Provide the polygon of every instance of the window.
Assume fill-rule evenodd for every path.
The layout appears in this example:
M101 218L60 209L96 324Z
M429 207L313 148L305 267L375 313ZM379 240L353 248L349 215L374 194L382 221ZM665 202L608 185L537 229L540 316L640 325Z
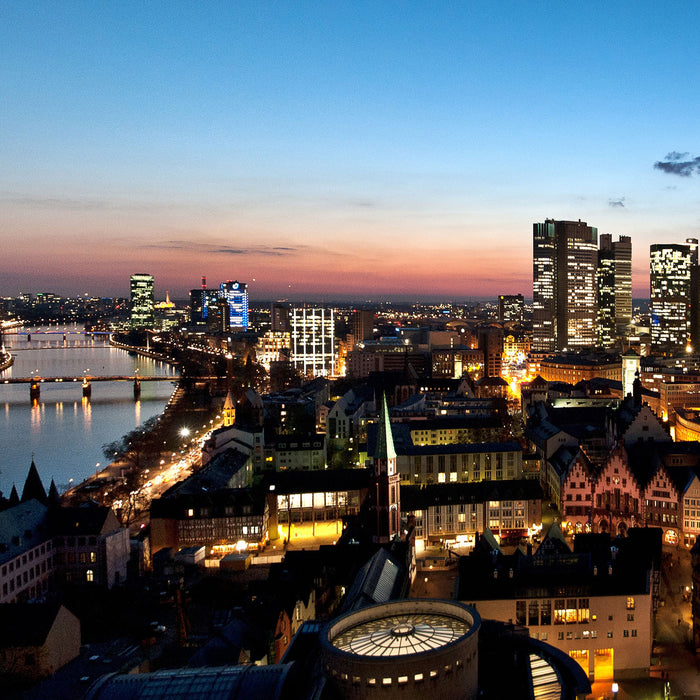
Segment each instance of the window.
M635 601L633 597L627 597L627 610L634 610L635 608Z
M590 611L589 610L589 599L578 599L578 622L586 624L589 622Z
M637 631L638 630L634 629L632 630L631 631L631 636L633 637L637 637Z
M632 613L628 613L627 616L627 621L634 621L634 614Z
M86 578L87 582L94 582L94 571L90 569L89 568L86 572Z
M623 637L627 638L628 636L629 638L629 630L625 629L624 631L623 629Z
M528 626L537 626L539 623L539 600L530 600L528 608Z

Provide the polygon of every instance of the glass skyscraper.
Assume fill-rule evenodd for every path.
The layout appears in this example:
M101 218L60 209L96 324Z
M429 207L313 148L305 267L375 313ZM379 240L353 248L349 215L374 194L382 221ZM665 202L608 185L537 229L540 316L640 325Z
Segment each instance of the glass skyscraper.
M554 352L595 346L597 338L597 297L596 276L598 260L598 230L581 221L563 221L547 220L533 225L533 332L532 351L537 352Z
M220 296L228 302L229 308L229 323L231 328L236 328L246 330L249 324L248 315L248 295L247 284L236 281L229 280L220 284Z
M691 275L693 267L696 267L697 254L690 242L685 244L655 244L650 246L650 310L652 346L657 349L663 348L672 351L685 350L690 338L691 304Z
M611 234L601 234L600 239L600 247L598 255L598 344L604 347L611 347L618 337L624 335L632 319L632 295L631 238L627 236L620 236L618 241L613 242Z
M131 275L130 281L130 305L131 311L130 322L132 328L152 328L154 324L154 279L152 275L139 273Z

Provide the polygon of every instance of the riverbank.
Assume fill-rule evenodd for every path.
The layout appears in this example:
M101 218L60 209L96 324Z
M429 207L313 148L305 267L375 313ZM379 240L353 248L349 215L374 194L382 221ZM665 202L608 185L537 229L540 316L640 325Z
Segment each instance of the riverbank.
M109 344L114 347L121 349L123 349L132 354L160 361L168 364L174 367L179 367L179 363L170 357L143 347L130 345L116 340L112 334L109 335Z
M6 497L14 484L20 491L33 457L43 482L48 485L53 479L61 493L95 473L105 461L102 448L151 418L162 414L174 391L180 372L168 363L146 357L130 356L126 350L110 346L107 334L90 337L77 323L66 327L30 328L31 341L24 335L4 335L7 351L14 359L13 366L0 374L0 452L3 456L0 468L0 490ZM27 379L34 375L76 378L76 382L49 382L41 385L41 396L33 402L29 395L29 384L12 384L6 380ZM134 396L133 381L100 381L100 377L135 377L166 377L169 381L142 381L139 399ZM90 397L82 396L80 381L85 374L96 377Z
M4 371L10 367L14 364L14 357L11 353L7 353L4 355L0 356L0 372Z

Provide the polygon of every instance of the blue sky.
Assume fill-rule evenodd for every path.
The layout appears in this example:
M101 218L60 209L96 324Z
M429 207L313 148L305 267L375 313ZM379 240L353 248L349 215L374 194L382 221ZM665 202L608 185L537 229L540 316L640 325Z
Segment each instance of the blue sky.
M700 234L698 107L698 5L692 2L636 3L194 2L10 2L0 5L0 238L6 253L0 260L0 295L25 290L126 295L131 272L154 273L158 294L180 297L206 274L212 285L230 277L249 282L253 298L389 297L462 299L505 292L531 294L531 231L534 220L582 218L603 232L633 236L636 294L648 292L648 246L656 242L677 242ZM683 154L664 171L653 167L673 151Z

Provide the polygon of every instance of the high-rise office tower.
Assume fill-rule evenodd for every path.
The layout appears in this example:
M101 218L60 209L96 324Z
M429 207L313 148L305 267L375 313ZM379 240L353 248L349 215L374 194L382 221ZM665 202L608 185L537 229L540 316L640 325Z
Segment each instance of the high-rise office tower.
M690 341L692 349L696 353L700 352L700 268L698 260L698 240L693 238L688 238L685 243L690 246L691 260L690 301Z
M598 238L597 229L583 222L547 220L533 225L533 331L532 350L536 352L550 352L594 346L596 342L597 300L596 277L598 250Z
M598 344L604 347L608 347L614 344L617 337L624 335L627 327L631 324L632 312L631 237L621 235L618 241L613 242L611 234L601 234L600 239L600 246L598 254L597 287L598 319Z
M375 312L371 310L361 309L353 311L352 318L352 327L354 342L359 343L373 337L373 333L375 318Z
M220 284L220 293L221 297L226 299L229 305L229 320L231 328L240 328L244 330L248 329L248 295L247 284L236 281L229 280Z
M684 244L655 244L650 246L650 307L652 346L658 349L667 349L671 351L681 351L685 349L690 339L691 323L691 274L694 267L693 260L697 260L697 250L689 243Z
M290 309L289 315L291 351L291 361L294 366L302 375L315 377L333 375L335 367L335 340L334 315L332 309L302 307Z
M289 322L289 308L287 305L279 303L272 303L271 308L271 330L274 332L289 332L290 327Z
M132 328L151 328L154 324L154 279L152 275L146 274L133 274L130 278L130 308L131 310L130 321Z
M524 295L518 294L516 295L499 295L498 299L499 319L500 322L522 322L524 313Z

